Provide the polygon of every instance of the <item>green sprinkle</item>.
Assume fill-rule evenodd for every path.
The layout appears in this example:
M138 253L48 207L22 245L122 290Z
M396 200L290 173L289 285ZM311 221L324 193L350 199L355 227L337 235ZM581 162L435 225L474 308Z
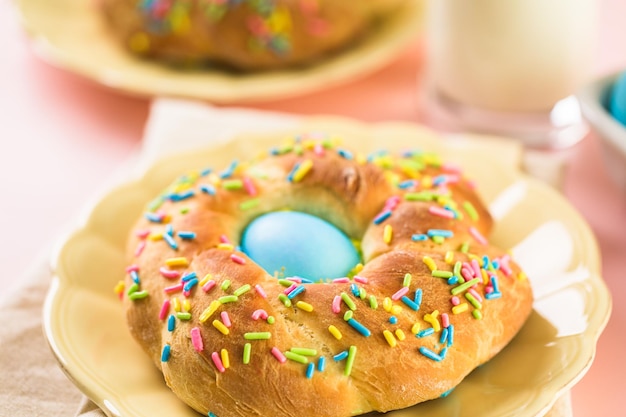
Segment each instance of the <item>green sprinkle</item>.
M378 307L378 305L376 297L374 295L370 295L369 299L370 307L373 309L377 309Z
M284 354L286 358L299 363L303 364L307 364L308 362L308 358L299 354L295 353L291 351L285 351Z
M457 295L462 292L466 290L480 282L480 278L475 278L473 279L455 287L451 289L452 296L453 295Z
M403 280L403 287L409 287L411 284L412 276L410 273L406 273Z
M351 373L355 358L357 349L355 345L351 345L348 352L348 356L346 362L344 373L345 376L349 376Z
M404 197L405 200L410 201L431 201L435 199L436 195L431 192L423 191L422 192L410 193L406 193Z
M253 199L247 200L241 203L240 202L239 208L242 210L248 210L258 206L260 204L260 200L259 198L255 198Z
M177 311L176 316L178 319L186 321L191 319L191 313L187 312L178 312Z
M463 207L466 212L470 217L470 219L474 221L478 221L479 217L479 216L475 208L470 201L466 201L463 203Z
M229 280L225 280L221 285L221 289L225 291L230 287L231 283L231 281Z
M311 348L291 347L290 351L299 355L306 356L316 356L317 354L317 350Z
M291 307L292 305L291 301L287 296L287 295L281 293L278 297L281 302L286 306L284 307Z
M481 311L477 309L474 309L472 312L473 317L478 320L481 320L483 316L482 315Z
M275 317L273 316L268 316L268 318L266 320L268 324L274 324L275 322Z
M359 288L359 297L362 301L363 300L367 297L367 293L365 289L363 288Z
M139 284L135 283L134 283L128 288L127 293L127 295L130 296L134 293L138 291L139 289Z
M250 363L251 349L251 344L249 343L245 343L243 353L243 362L244 364L248 364Z
M279 279L278 282L281 285L285 287L289 287L294 284L294 282L286 279Z
M235 295L227 295L229 296L225 296L218 298L218 301L222 304L224 304L238 301L238 297Z
M191 210L187 207L183 207L185 208L181 208L180 213L182 214L186 214Z
M248 284L244 284L244 285L240 287L236 290L233 293L234 296L238 297L248 292L251 288L252 287Z
M449 271L438 270L434 270L430 273L433 277L442 278L449 278L453 276L453 272Z
M244 333L244 339L249 340L267 340L271 338L271 333L269 332L246 332L248 333Z
M467 254L469 251L469 242L465 242L461 245L460 252Z
M142 299L148 297L148 292L145 290L141 291L136 291L128 295L129 297L129 299L134 300Z
M443 236L434 236L431 238L433 242L437 244L441 244L445 241L445 237Z
M454 266L453 269L453 275L457 276L458 278L461 274L462 263L461 261L457 261Z
M226 180L222 182L222 187L225 189L230 191L243 189L243 181L240 179L229 179L231 180Z
M343 292L341 293L341 297L344 302L350 309L351 310L356 310L356 306L354 302L349 296L347 293Z
M465 296L468 301L477 309L480 310L482 307L482 305L471 293L467 292L469 293L465 293Z
M353 318L353 311L351 310L347 310L344 314L343 318L344 318L345 321L347 321Z

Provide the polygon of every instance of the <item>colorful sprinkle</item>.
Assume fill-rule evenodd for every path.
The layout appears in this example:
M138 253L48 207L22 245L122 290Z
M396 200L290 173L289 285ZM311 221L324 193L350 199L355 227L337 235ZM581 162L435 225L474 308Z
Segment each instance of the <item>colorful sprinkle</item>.
M199 327L193 327L190 332L191 334L191 338L194 349L198 352L202 352L204 349L203 342Z
M225 372L226 368L225 368L223 363L218 352L214 352L211 354L211 358L214 364L220 373L221 373Z
M342 334L339 330L338 328L333 325L330 325L328 328L329 332L338 340L341 340L342 336Z
M273 347L270 352L280 363L284 363L288 360L287 359L283 353L276 347Z

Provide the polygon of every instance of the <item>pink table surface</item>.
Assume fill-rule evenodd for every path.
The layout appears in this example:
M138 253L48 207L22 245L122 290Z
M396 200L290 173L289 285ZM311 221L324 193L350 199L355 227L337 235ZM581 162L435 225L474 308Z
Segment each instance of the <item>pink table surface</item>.
M149 108L149 100L124 96L47 64L36 57L29 47L29 42L12 11L10 0L0 0L0 42L3 56L0 60L0 146L0 190L1 208L0 293L17 285L36 261L49 254L52 246L67 231L88 201L104 188L111 174L121 167L138 151ZM570 165L565 178L564 193L589 223L597 238L602 254L603 275L614 299L613 314L599 342L596 360L586 375L572 391L573 408L575 416L622 416L623 377L626 373L626 360L621 356L626 328L626 304L620 298L626 294L625 262L626 238L626 198L609 179L603 168L598 139L593 132L571 152ZM420 43L415 42L387 67L365 78L325 91L296 98L251 106L257 108L305 114L327 113L348 116L366 121L399 120L419 122L421 118L417 96L423 61ZM626 3L622 0L602 0L600 36L595 69L598 75L626 67Z

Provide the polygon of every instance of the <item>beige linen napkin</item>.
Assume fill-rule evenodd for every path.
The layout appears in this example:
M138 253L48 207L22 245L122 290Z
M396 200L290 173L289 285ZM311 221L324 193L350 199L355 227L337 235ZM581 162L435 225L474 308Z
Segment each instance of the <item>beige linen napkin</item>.
M0 309L2 324L0 328L0 415L13 417L54 416L104 417L104 413L78 390L64 374L52 353L42 331L42 308L52 274L49 259L43 259L26 275L13 293L0 295ZM132 168L140 172L161 156L225 141L237 134L249 131L259 132L292 127L300 121L298 117L281 114L242 109L218 109L205 104L168 99L158 99L153 102L145 131L141 150L136 159L132 161ZM571 416L569 394L565 394L548 415L554 417ZM135 173L129 167L116 174L115 178L123 179Z

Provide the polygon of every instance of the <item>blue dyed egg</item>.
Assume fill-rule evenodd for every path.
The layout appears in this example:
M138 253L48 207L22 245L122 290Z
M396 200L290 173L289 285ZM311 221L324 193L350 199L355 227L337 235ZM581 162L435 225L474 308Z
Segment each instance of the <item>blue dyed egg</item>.
M626 126L626 72L623 72L617 79L612 89L609 106L612 116L625 126Z
M245 230L242 237L241 246L242 251L272 275L276 272L283 273L285 277L296 276L313 280L328 278L344 277L360 260L359 254L349 238L339 229L332 224L318 217L301 212L281 211L262 215L251 222Z

